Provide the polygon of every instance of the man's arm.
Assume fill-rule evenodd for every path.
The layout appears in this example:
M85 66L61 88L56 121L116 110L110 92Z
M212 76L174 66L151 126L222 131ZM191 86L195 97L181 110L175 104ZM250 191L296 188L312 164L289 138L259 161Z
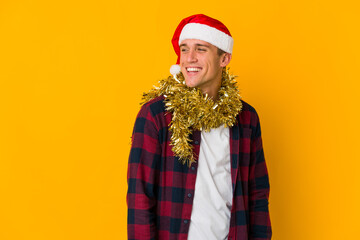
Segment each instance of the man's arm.
M259 118L256 112L255 113L256 117L254 121L255 125L253 132L251 146L249 178L250 208L250 240L258 240L271 239L272 233L268 207L269 192L270 188L267 168L264 156L263 148L262 143L260 123Z
M127 178L128 182L127 202L128 208L128 218L127 222L128 236L128 240L155 240L157 232L155 224L156 216L155 210L156 206L156 197L154 191L157 185L155 181L156 177L154 167L160 159L161 153L161 149L158 140L158 130L148 105L145 104L141 109L136 119L132 137L132 145L129 158Z

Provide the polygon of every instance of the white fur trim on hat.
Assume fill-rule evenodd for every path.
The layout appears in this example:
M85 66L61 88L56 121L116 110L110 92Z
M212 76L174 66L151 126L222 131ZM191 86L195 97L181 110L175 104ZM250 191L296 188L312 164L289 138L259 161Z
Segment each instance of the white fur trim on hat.
M172 65L170 69L170 73L173 75L176 75L181 72L181 70L180 66L176 64L177 65Z
M225 33L217 29L204 24L196 23L189 23L184 26L184 27L181 32L179 39L179 46L183 40L190 39L197 39L208 42L209 43L217 47L226 52L231 53L232 53L233 43L233 38Z

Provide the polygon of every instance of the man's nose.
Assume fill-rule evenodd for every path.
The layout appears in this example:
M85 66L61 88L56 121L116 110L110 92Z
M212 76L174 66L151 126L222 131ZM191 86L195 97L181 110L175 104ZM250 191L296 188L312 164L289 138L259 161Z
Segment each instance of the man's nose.
M190 62L196 62L197 60L196 54L195 50L190 49L188 54L187 55L187 61Z

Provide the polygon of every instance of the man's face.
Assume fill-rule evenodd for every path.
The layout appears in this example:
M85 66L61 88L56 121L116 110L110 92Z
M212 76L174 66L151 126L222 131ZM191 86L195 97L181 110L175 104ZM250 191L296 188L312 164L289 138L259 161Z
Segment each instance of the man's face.
M222 68L228 64L224 64L223 55L219 56L217 52L217 47L207 42L200 40L192 39L188 39L182 41L180 45L180 63L181 71L184 76L186 85L189 87L196 87L200 88L204 92L208 92L214 89L218 88L221 83L222 72Z

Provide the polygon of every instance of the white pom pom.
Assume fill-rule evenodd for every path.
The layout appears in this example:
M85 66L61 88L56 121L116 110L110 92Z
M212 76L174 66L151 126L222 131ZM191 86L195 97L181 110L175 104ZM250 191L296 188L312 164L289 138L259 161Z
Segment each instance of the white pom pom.
M179 65L175 64L177 65L172 65L170 69L170 73L173 75L178 75L176 74L180 73L181 69Z

